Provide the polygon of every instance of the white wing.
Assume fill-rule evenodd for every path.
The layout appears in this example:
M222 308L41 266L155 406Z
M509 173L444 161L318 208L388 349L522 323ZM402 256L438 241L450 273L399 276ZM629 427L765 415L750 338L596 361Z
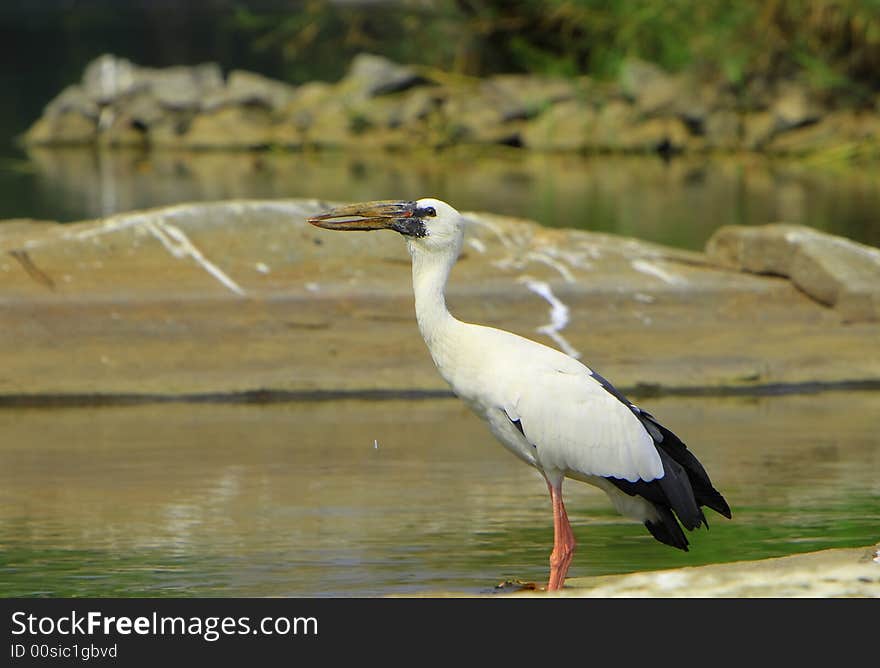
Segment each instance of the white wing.
M460 331L456 348L459 352L452 373L444 374L460 396L489 410L502 409L534 448L533 454L541 468L590 476L612 476L633 482L639 479L649 481L663 476L663 467L653 440L631 410L594 379L589 368L563 353L538 343L501 330L468 324L466 331ZM443 374L443 360L436 360Z
M649 481L663 476L663 467L653 440L631 410L608 392L590 376L586 368L580 373L529 367L528 380L515 407L526 439L536 447L538 460L544 468L554 468L564 472L576 472L584 475L611 476L633 482L639 479Z

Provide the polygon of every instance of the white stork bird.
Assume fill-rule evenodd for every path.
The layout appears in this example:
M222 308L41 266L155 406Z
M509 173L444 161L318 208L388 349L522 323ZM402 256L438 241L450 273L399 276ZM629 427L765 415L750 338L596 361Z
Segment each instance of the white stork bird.
M309 219L310 224L333 230L394 230L405 236L411 258L417 323L437 368L449 385L487 424L498 440L518 457L541 472L547 483L554 516L554 545L550 558L549 590L561 589L574 554L575 540L563 503L562 482L565 477L587 482L605 491L618 512L641 521L657 540L686 551L688 542L679 523L691 531L707 521L700 507L707 506L730 519L730 507L711 482L702 465L680 440L648 413L635 406L601 376L565 353L505 331L460 321L448 312L444 294L448 276L461 251L465 224L459 212L441 200L427 198L416 201L379 201L343 206Z

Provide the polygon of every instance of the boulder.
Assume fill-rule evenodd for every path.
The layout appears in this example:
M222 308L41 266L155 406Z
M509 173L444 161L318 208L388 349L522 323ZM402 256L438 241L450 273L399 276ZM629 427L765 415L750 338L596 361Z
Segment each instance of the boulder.
M792 260L790 279L802 290L819 301L835 307L846 321L861 321L880 320L880 250L838 237L823 234L809 233L798 241L798 248Z
M309 127L317 117L321 115L322 109L335 99L335 88L331 85L324 82L309 82L297 88L294 97L281 109L279 114L283 120L288 122L301 131Z
M728 88L721 82L715 79L709 79L695 71L690 71L679 76L680 95L674 103L672 111L685 122L693 134L700 135L706 134L708 121L713 114L720 111L736 109L736 99Z
M791 84L782 87L774 96L768 109L746 114L742 121L743 146L749 150L766 150L773 145L778 147L786 145L778 143L778 139L799 129L811 126L821 120L821 113L818 108L809 98L805 90L798 86Z
M117 111L111 108L106 108L101 120L100 129L97 139L99 144L106 146L140 146L145 144L148 138L145 128L129 115L123 111Z
M82 78L82 87L86 95L95 103L101 105L108 105L148 84L140 76L140 68L124 58L120 58L110 54L103 54L87 65Z
M159 69L141 69L139 75L162 106L176 110L199 110L203 98L223 88L224 83L221 69L215 62L192 66L178 66Z
M596 113L592 106L581 101L569 100L554 105L539 116L528 123L522 132L523 144L529 148L548 151L580 151L590 147L592 130L596 117Z
M792 240L807 229L797 225L773 224L759 227L733 226L725 226L716 231L706 244L706 255L719 265L743 271L762 274L769 274L788 277L791 271L791 260L794 248Z
M97 137L97 124L96 119L87 117L76 111L67 111L57 114L45 115L38 119L26 132L22 138L25 143L38 145L49 144L85 144L94 142Z
M828 113L815 123L802 126L774 137L769 148L775 152L799 155L804 155L839 149L865 149L880 142L880 118L876 114L843 110Z
M532 118L549 107L559 102L572 99L576 92L576 86L571 80L533 75L508 74L489 77L480 84L480 89L486 97L493 99L504 121Z
M352 113L350 105L335 99L323 104L309 114L307 122L302 130L303 141L309 145L329 147L342 147L347 145L366 129L366 119Z
M678 101L686 89L686 79L682 76L671 75L657 65L637 59L628 59L622 64L619 76L620 87L624 95L633 102L640 113L647 116L654 115L674 110Z
M771 107L776 123L776 131L783 132L817 122L823 116L820 108L811 100L803 87L793 83L789 83L780 87Z
M166 110L161 118L147 128L147 136L150 144L157 146L170 147L179 146L183 138L187 133L195 114L191 111L172 111Z
M688 144L690 134L684 122L678 118L672 117L668 118L650 118L633 125L623 134L620 148L628 151L641 152L649 152L674 153L683 151Z
M142 145L148 142L150 135L150 129L158 127L171 112L163 108L149 91L142 89L126 97L120 99L114 104L103 107L99 119L97 141L103 145L122 146Z
M38 144L102 143L111 145L141 143L147 140L164 145L176 143L185 133L193 116L199 108L203 99L223 88L223 77L218 65L211 63L189 67L182 66L157 69L140 67L123 58L105 54L91 62L85 69L81 85L68 87L47 105L43 115L23 136L25 143Z
M206 111L214 111L221 107L228 106L257 106L266 108L274 111L282 108L296 97L296 88L288 84L265 77L259 74L243 70L233 70L229 75L225 87L216 90L206 96L202 102L202 109Z
M353 59L349 70L344 79L340 82L341 86L358 96L368 97L401 91L419 85L428 83L427 79L416 71L413 67L396 63L386 58L371 54L363 53L358 55Z
M711 237L706 246L707 257L720 265L754 273L771 274L787 277L800 289L815 300L835 308L846 321L880 321L880 250L846 239L801 226L782 224L772 224L759 227L727 226L720 229Z
M404 113L404 99L398 94L363 99L349 104L350 119L350 129L356 134L362 134L377 130L398 128L404 125L403 119Z
M275 130L271 111L262 107L240 106L222 107L212 112L204 112L196 115L182 139L182 143L193 148L255 148L270 146L275 140Z
M445 95L440 87L419 87L407 91L403 93L392 125L399 125L405 127L409 127L424 121L439 110L445 99Z
M22 139L26 144L81 144L94 142L97 135L100 108L81 86L73 85L66 88L47 105L42 116L23 134Z
M520 132L521 128L515 116L511 117L508 113L515 103L497 90L486 90L477 85L457 88L451 92L442 109L446 123L446 133L445 140L450 143L481 144L517 144L521 142Z
M745 114L742 119L742 141L744 148L755 151L764 149L770 142L773 138L776 131L776 117L772 112L766 111L761 111Z
M705 144L708 148L728 150L739 148L741 141L742 126L739 114L733 111L722 109L710 113L706 118L703 125L703 133Z
M637 113L633 106L621 100L611 100L601 107L597 113L591 141L594 148L611 151L628 150L629 144L629 134L633 126L637 121Z
M123 114L131 118L133 123L144 128L147 128L161 122L168 112L162 107L157 99L147 91L141 91L119 101L116 107Z
M46 116L55 117L70 112L74 112L91 119L97 119L100 113L100 109L98 105L82 86L72 85L67 87L47 105L44 112Z
M192 66L175 66L164 68L149 68L138 66L125 59L108 54L104 54L90 63L84 71L82 86L84 93L99 106L111 105L126 97L138 92L147 91L163 106L173 109L197 109L204 97L223 88L224 84L221 68L215 63L208 63Z

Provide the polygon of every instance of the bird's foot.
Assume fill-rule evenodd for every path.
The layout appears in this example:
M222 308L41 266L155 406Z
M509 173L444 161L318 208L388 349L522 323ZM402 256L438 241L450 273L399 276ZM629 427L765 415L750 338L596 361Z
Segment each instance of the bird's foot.
M544 590L544 587L534 582L528 582L516 579L514 580L506 580L501 582L495 586L495 592L502 592L533 591L540 591Z

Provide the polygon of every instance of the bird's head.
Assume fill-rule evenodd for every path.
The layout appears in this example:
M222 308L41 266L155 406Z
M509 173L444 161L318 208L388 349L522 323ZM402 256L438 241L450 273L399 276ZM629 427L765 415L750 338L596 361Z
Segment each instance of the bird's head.
M411 251L418 250L434 253L459 248L463 234L464 223L461 214L445 202L430 197L413 201L374 201L342 206L308 219L310 224L326 229L348 231L364 231L386 229L397 231L406 238Z

